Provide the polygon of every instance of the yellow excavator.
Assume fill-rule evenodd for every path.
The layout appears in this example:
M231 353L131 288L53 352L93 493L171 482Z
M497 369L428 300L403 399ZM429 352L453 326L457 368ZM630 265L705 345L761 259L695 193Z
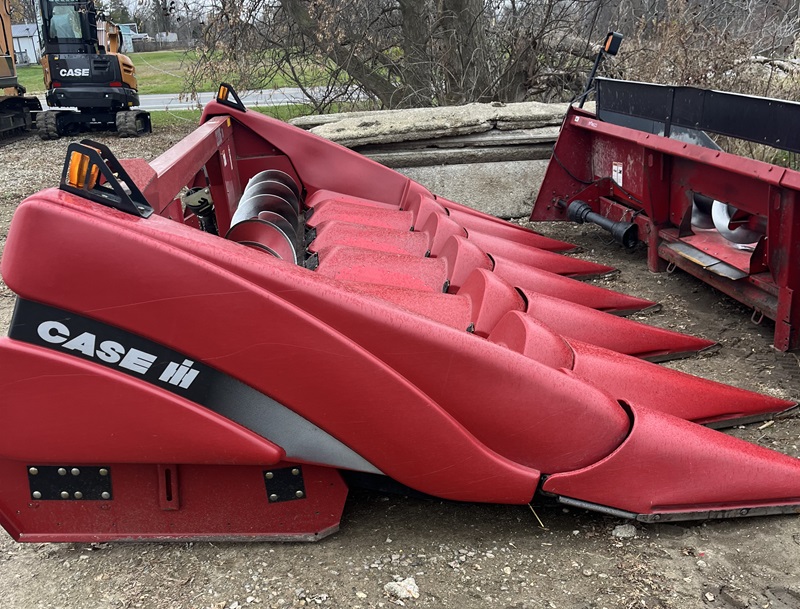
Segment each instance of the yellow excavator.
M0 0L0 137L5 137L16 132L31 130L35 125L37 113L42 110L40 102L36 97L25 96L26 90L18 81L15 60L10 18L10 8L8 0Z
M46 101L50 109L41 114L38 124L41 139L52 139L89 130L116 130L121 137L134 137L151 131L150 114L135 107L139 104L138 87L134 66L130 59L119 51L120 34L117 26L109 21L100 19L93 1L39 0L42 29L44 82L47 89Z

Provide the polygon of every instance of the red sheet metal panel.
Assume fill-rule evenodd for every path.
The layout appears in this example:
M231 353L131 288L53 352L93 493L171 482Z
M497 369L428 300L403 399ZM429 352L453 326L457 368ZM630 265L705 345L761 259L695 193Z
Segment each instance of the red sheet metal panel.
M509 241L552 251L571 252L577 249L573 244L553 239L540 234L514 223L504 221L492 216L488 216L468 207L437 196L437 201L446 209L449 216L468 230L502 238Z
M703 424L713 423L720 420L734 421L756 415L783 412L795 404L789 401L740 389L663 367L570 338L569 344L574 351L574 370L576 374L621 400L670 414L677 417Z
M545 491L639 514L695 513L702 518L704 512L723 509L744 511L765 506L799 506L800 502L797 481L800 474L800 460L789 457L663 413L633 407L634 423L630 435L618 450L596 464L578 471L550 476L544 483Z
M573 200L587 201L596 212L612 220L634 221L639 227L639 236L648 246L648 263L651 271L663 271L669 263L684 269L775 321L775 347L783 351L800 347L800 306L792 296L800 287L800 230L796 212L800 180L799 172L727 153L603 122L586 112L571 107L564 124L531 216L531 220L567 220L566 208ZM766 225L766 231L755 249L745 252L715 233L691 226L692 203L695 193L732 206L756 223Z
M332 199L320 201L313 209L313 213L307 221L308 226L316 226L327 221L355 222L362 225L386 228L397 230L410 230L413 224L413 215L409 211L389 210Z
M554 297L591 308L622 315L656 306L654 302L616 292L590 284L578 282L549 271L518 263L499 257L494 257L494 273L509 283L523 290Z
M372 226L336 220L329 220L316 225L316 238L309 246L310 252L318 252L327 248L339 245L361 248L390 253L422 256L427 251L429 240L426 234L417 232Z
M504 459L480 443L464 425L405 378L344 334L275 294L286 292L286 287L270 292L220 267L219 262L241 261L257 274L283 278L290 291L304 290L293 275L313 275L316 284L321 278L308 271L254 251L248 256L249 249L158 217L141 220L97 205L80 211L73 210L74 197L58 191L49 191L50 198L29 199L18 215L14 236L10 235L2 265L4 280L23 297L86 314L109 325L158 341L239 380L287 406L346 445L358 447L358 453L382 471L420 491L456 499L471 499L489 494L497 502L529 501L539 476L535 470ZM342 330L362 323L367 306L364 297L336 288L345 318ZM68 302L51 290L53 276L74 285ZM53 259L37 240L55 236L65 254ZM117 271L133 258L143 283ZM399 436L414 438L414 451L392 440ZM100 276L104 277L105 290L92 289ZM432 460L440 464L438 471L421 467ZM88 254L99 248L110 255L94 258ZM215 260L216 264L198 257L198 251ZM486 479L494 480L490 489L484 488ZM20 254L26 259L23 265L16 264ZM333 310L335 303L330 299L325 305Z
M315 541L337 531L347 494L347 487L335 469L301 465L304 497L300 500L269 502L265 474L272 470L291 469L299 464L282 463L271 466L178 465L171 470L180 482L179 509L162 509L157 500L163 484L156 465L115 464L108 467L112 481L113 497L109 500L84 501L74 500L31 500L26 472L29 463L0 460L0 478L5 482L0 488L0 522L17 541L36 542L169 541L173 540L232 541L266 540L283 541Z
M95 461L113 462L223 464L274 464L286 457L283 449L226 418L179 397L132 379L125 375L76 358L4 338L0 340L0 363L6 372L1 388L6 406L1 410L5 430L14 430L4 436L0 451L0 458L22 461L88 463ZM13 371L14 382L9 381L9 371Z
M582 305L523 290L528 303L527 313L568 339L573 338L621 353L658 361L710 348L715 342L678 333L607 314Z
M606 313L640 309L653 304L553 274L589 275L613 270L556 253L571 247L434 196L422 186L338 146L258 114L211 103L199 131L154 162L152 172L137 170L159 213L144 219L53 189L23 202L12 224L1 266L5 281L22 299L10 339L0 343L0 385L8 388L0 418L21 428L31 404L47 418L45 447L26 429L0 458L0 523L20 540L317 538L336 529L346 492L338 468L386 476L413 489L446 499L523 504L552 494L649 516L684 511L791 505L788 483L800 484L796 463L767 451L753 451L667 413L694 420L719 421L783 410L791 404L664 370L634 357L667 357L703 349L712 343L625 320ZM177 213L179 188L209 183L220 229L227 230L242 183L267 168L287 172L307 196L297 217L299 265L200 230L194 218ZM42 497L31 466L112 469L113 497ZM133 368L119 370L113 344L92 352L87 335L66 338L54 318L139 340ZM749 495L738 473L707 489L702 478L728 458L747 475L768 472ZM609 213L622 213L618 197L634 200L607 181L589 186ZM302 468L306 488L275 491L273 478ZM101 433L103 442L75 444L71 435ZM617 471L629 471L640 488L614 482ZM53 399L62 378L69 378L68 399ZM675 491L682 469L693 473L688 487ZM39 367L55 371L51 380L36 382ZM190 393L179 393L197 378L206 379ZM702 406L692 403L695 391L709 397ZM119 407L98 412L111 395ZM37 325L35 311L53 318ZM542 472L549 476L538 495ZM60 438L60 427L76 432ZM659 452L662 434L669 450Z
M338 280L408 288L421 291L442 292L447 277L445 260L400 254L388 253L367 249L342 246L333 246L319 251L319 260L318 273Z

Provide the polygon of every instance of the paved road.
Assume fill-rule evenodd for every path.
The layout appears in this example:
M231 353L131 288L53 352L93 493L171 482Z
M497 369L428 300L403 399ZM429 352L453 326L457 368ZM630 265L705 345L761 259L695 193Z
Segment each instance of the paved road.
M282 88L280 89L271 89L240 93L241 100L247 107L258 106L276 106L307 102L300 88ZM195 108L204 105L215 97L216 92L199 93L197 100L180 100L178 95L165 94L161 95L140 95L140 108L148 110L155 110Z
M245 105L249 107L256 106L275 106L306 102L300 88L282 88L280 89L270 89L241 93L240 97ZM140 95L140 108L151 111L164 110L175 110L193 108L204 105L215 97L216 92L206 92L198 94L198 100L180 100L178 94L154 94ZM44 97L40 97L43 109L47 108Z

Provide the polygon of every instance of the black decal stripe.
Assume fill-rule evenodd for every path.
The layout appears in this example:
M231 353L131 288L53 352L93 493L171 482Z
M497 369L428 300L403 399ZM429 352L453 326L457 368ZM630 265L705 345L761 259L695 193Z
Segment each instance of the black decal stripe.
M142 380L201 405L243 426L282 447L290 459L298 459L362 472L381 473L378 469L341 442L303 417L266 395L234 378L181 353L137 335L83 316L31 301L18 298L9 332L10 338L80 358ZM47 321L60 322L69 328L71 339L87 331L96 337L96 350L103 341L110 340L119 343L128 351L133 348L157 357L146 373L142 374L85 354L78 350L63 349L62 345L43 340L38 333L39 324ZM198 373L186 389L158 379L171 363L181 364L188 359Z
M223 374L178 352L139 336L95 320L38 303L18 298L9 333L9 338L45 347L111 368L152 384L205 406L204 398L209 392L211 385ZM59 322L69 327L70 339L74 339L84 332L88 332L96 337L95 352L99 349L101 342L109 340L122 344L126 352L132 349L155 355L156 359L144 375L122 367L117 363L108 363L95 356L89 356L79 350L63 348L60 344L51 343L44 340L38 334L39 324L47 321ZM182 388L159 379L171 361L181 364L186 358L194 362L193 367L200 372L188 388Z

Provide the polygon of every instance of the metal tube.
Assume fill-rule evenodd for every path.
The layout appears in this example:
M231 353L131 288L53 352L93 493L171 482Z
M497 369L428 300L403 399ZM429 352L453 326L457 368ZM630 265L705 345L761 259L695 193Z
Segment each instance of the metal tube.
M630 249L634 247L638 242L638 228L636 224L631 222L618 221L614 221L593 211L589 204L583 201L575 200L568 205L567 214L570 220L580 224L586 222L593 223L610 232L612 236L617 242Z

